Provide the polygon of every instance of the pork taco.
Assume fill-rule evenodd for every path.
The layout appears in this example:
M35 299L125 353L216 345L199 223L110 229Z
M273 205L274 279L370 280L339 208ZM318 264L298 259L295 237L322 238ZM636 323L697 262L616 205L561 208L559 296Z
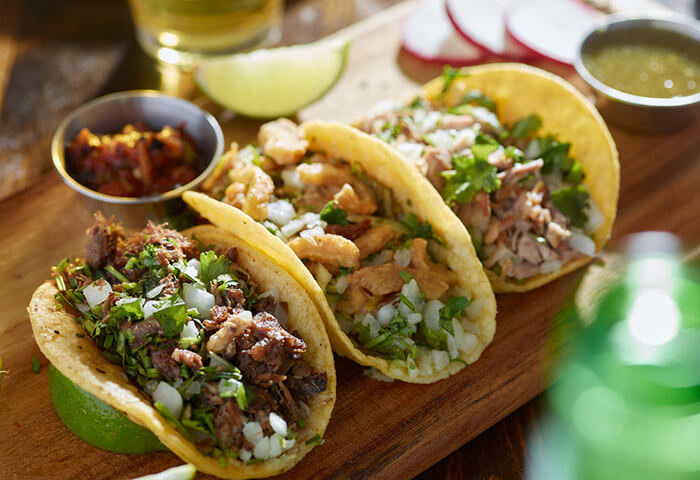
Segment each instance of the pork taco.
M412 169L404 167L396 152L382 142L348 126L313 121L300 128L288 120L279 120L262 126L258 146L248 146L239 151L235 145L223 158L219 169L205 186L208 196L189 192L183 198L210 221L224 229L243 223L249 228L246 238L273 256L311 293L324 317L334 350L387 376L409 382L428 383L444 378L476 360L494 336L496 307L493 293L464 227L449 210L426 180Z
M405 159L426 177L467 227L496 292L523 291L533 289L585 264L603 247L610 235L616 212L619 187L619 167L617 150L607 127L593 106L573 87L558 77L533 67L513 64L494 64L457 70L447 68L441 77L425 85L420 93L406 105L389 106L358 122L357 127L393 145Z
M36 343L55 368L81 388L125 414L130 420L152 431L167 448L199 470L224 478L257 478L277 474L290 468L321 441L334 406L336 381L331 348L319 314L303 288L270 258L232 234L212 226L199 226L182 233L150 223L140 232L129 233L99 214L89 234L86 258L65 260L52 269L52 278L35 291L28 309Z

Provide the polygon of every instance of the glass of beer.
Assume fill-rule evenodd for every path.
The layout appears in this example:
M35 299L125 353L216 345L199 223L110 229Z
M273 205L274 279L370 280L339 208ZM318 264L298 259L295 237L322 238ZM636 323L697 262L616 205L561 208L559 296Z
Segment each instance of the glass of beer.
M190 66L203 58L237 52L275 43L279 40L282 17L283 0L129 0L131 7L137 38L143 49L150 55L167 63Z

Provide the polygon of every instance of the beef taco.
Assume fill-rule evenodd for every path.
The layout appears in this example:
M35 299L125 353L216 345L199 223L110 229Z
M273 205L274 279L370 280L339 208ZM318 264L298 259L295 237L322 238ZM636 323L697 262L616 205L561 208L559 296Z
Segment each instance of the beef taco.
M318 312L306 292L285 270L235 235L212 226L199 226L182 233L150 223L141 232L129 233L97 213L84 259L66 260L53 268L52 278L35 291L28 309L36 343L55 368L78 386L117 409L134 422L152 431L168 449L201 471L225 478L257 478L277 474L291 468L322 439L334 405L336 380L331 348Z
M239 151L235 145L223 158L219 169L204 187L210 196L188 192L183 199L208 219L223 229L244 223L249 230L245 238L270 254L310 292L324 317L334 350L387 376L409 382L428 383L444 378L476 360L494 336L496 307L493 292L475 254L466 230L424 178L411 168L404 168L398 154L383 142L347 126L313 121L300 128L286 119L264 124L259 135L259 146L248 146Z
M538 69L518 64L495 64L456 70L447 68L441 77L425 85L420 93L406 105L397 105L373 114L357 123L358 127L394 146L410 164L427 177L443 199L468 228L477 251L496 292L525 291L538 287L589 262L609 238L616 212L619 187L619 167L617 150L607 127L591 103L561 78Z

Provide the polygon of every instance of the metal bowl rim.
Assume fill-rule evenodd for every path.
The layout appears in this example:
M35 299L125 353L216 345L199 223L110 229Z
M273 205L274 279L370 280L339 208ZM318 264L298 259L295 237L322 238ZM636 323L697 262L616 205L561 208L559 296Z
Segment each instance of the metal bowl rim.
M142 89L117 92L101 96L89 101L75 109L62 120L54 134L51 145L52 162L59 175L66 184L77 192L93 199L113 204L134 205L161 202L180 197L186 191L192 189L201 183L213 170L223 151L224 137L220 126L216 119L209 113L203 110L193 103L181 98L166 95L157 90ZM65 131L70 123L81 114L105 103L136 97L164 98L181 102L199 111L215 134L216 144L213 155L206 167L196 178L184 185L160 194L141 197L131 197L107 195L88 188L80 183L67 173L65 166Z
M582 58L584 46L591 37L604 34L610 26L628 23L632 25L649 21L672 23L697 30L700 35L700 22L685 16L670 12L657 12L653 14L642 15L618 14L609 15L602 23L596 24L586 31L577 48L574 66L578 74L595 90L602 95L617 102L634 106L649 107L661 110L667 110L696 104L700 102L700 93L679 97L665 98L640 96L620 91L602 82L593 76L583 63ZM664 29L686 37L692 41L697 41L686 34L676 30Z

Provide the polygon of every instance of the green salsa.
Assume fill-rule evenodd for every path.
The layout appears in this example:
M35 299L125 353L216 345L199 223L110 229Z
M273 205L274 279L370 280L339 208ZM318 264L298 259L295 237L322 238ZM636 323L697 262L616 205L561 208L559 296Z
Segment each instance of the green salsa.
M689 44L688 39L681 43L668 36L641 39L633 34L616 41L593 47L583 54L583 63L593 76L607 85L623 92L646 97L667 98L692 95L700 91L700 56L696 45Z

